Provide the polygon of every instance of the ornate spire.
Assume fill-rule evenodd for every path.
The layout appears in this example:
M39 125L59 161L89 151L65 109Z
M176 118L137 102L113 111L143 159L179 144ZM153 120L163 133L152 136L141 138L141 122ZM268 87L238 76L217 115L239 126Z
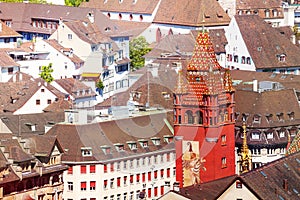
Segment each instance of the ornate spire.
M234 89L232 85L232 80L230 72L230 70L226 69L225 68L224 81L224 88L226 92L230 92L234 91Z
M184 78L182 70L181 68L178 72L178 76L177 83L174 90L175 94L186 94L187 92L187 88L185 82L185 76Z
M243 173L247 172L251 170L251 155L250 155L247 143L246 127L246 123L244 121L242 126L243 130L243 142L241 151L240 156L241 154L241 173Z

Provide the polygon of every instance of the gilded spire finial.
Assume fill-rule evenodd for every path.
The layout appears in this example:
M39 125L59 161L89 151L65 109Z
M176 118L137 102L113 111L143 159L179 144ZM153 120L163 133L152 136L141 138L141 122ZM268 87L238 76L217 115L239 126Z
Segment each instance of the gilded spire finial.
M241 173L243 173L247 172L251 170L251 156L248 148L247 141L246 127L246 123L244 119L243 121L243 126L242 124L243 132L243 142L241 151L240 156L241 154Z

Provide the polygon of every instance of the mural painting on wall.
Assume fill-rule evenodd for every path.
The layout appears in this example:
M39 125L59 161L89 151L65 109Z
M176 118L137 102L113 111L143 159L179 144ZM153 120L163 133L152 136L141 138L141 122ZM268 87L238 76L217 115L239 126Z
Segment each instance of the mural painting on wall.
M202 158L200 158L199 147L199 142L197 141L183 141L182 144L183 153L182 151L183 172L183 185L184 187L197 184L200 184L200 169L205 170L205 168L202 164L206 161Z

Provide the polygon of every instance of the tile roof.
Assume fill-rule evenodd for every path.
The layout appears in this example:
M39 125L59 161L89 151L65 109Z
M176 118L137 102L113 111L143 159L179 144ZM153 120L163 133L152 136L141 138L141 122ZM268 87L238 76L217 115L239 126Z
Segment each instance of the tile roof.
M0 145L4 147L5 148L4 151L6 153L8 153L9 157L7 157L11 159L15 162L13 163L17 163L29 161L34 159L35 158L31 155L26 153L22 148L19 143L17 139L13 139L11 138L9 139L1 140Z
M6 25L4 22L0 21L0 27L1 25L0 34L0 38L6 38L10 37L9 38L13 37L20 38L22 37L22 35L18 33L14 30Z
M290 155L277 160L267 164L261 167L241 175L243 182L250 187L256 194L259 198L264 200L277 198L280 199L299 199L299 190L300 192L299 178L300 172L299 174L300 160L300 153L297 153Z
M145 22L136 22L132 21L116 20L111 20L123 31L121 32L125 35L127 35L131 38L135 38L139 36L141 34L149 27L150 27L151 23Z
M241 1L237 1L236 4L236 9L255 9L255 8L260 9L264 8L267 9L276 8L280 8L281 6L281 1L273 0L263 0L265 1L257 0L243 0Z
M163 119L169 119L166 112L160 114L156 114L118 120L83 125L65 124L57 124L45 134L48 135L52 135L57 137L66 153L63 156L63 160L67 162L96 161L100 161L105 162L111 159L116 158L121 159L131 155L136 156L143 155L148 152L152 152L158 150L174 151L174 147L173 143L167 144L164 141L163 136L172 134ZM92 156L83 156L80 148L92 148ZM148 141L148 148L142 148L137 140L144 139ZM132 141L137 142L137 150L130 150L129 145L126 143ZM155 146L151 140L152 137L160 137L161 145ZM114 144L124 144L124 151L117 151ZM111 149L110 154L105 154L103 147L110 147Z
M231 186L235 186L235 181L239 181L258 199L264 200L275 199L285 199L294 200L299 199L299 193L300 189L299 180L300 154L299 152L294 154L290 155L269 163L265 165L238 176L236 175L201 184L201 185L192 186L181 188L179 192L174 192L187 198L192 200L196 200L219 199L221 195L228 194L228 192L232 192L232 195L238 195L236 190L228 191Z
M54 80L57 84L65 90L69 94L77 98L83 97L87 97L94 96L96 95L94 91L88 86L82 82L76 79L72 78L67 78L63 79L58 79ZM78 91L85 91L84 94L77 94ZM91 92L86 92L89 91Z
M78 57L78 56L73 53L72 54L71 56L66 56L68 55L64 54L65 51L70 52L70 49L67 49L59 44L57 41L58 40L50 39L48 40L43 40L47 43L54 48L60 52L61 52L73 62L73 63L78 64L85 62Z
M54 94L58 97L62 97L62 93L59 92L59 91L49 84L45 84L44 85L45 81L39 78L37 79L33 79L28 81L14 82L0 83L0 90L2 95L0 97L0 101L1 105L0 112L14 112L23 106L38 90L41 86L45 87Z
M248 50L255 65L256 69L281 68L294 67L300 65L300 57L298 56L300 52L300 48L292 43L289 39L274 28L257 15L235 15L238 26ZM285 61L279 61L279 55L285 55ZM254 43L253 38L256 38Z
M8 67L21 66L13 60L7 53L6 51L2 50L0 50L0 66L3 67Z
M69 22L64 22L64 24L70 28L80 39L90 44L110 43L113 42L111 38L105 35L101 32L99 30L95 23L91 23L87 21L71 21Z
M20 132L22 136L30 133L41 134L45 133L45 126L48 125L52 126L57 123L65 121L64 120L64 112L48 112L46 113L26 114L22 115L4 114L0 114L0 119L8 128L14 135L19 135ZM31 125L35 125L35 131L31 131Z
M104 29L109 26L114 27L111 21L106 16L102 14L100 10L93 8L74 7L68 6L57 5L45 4L36 4L32 3L28 4L22 3L11 3L1 2L0 13L0 20L12 20L12 29L19 32L34 32L47 34L52 33L56 30L54 29L34 27L32 25L32 19L45 19L59 22L60 18L64 21L74 21L86 19L86 18L89 13L93 13L95 18L95 22L97 26ZM118 34L118 30L114 31L115 27L110 29L112 30L110 34L114 33Z
M102 11L109 12L124 12L146 14L152 14L159 3L159 0L150 0L152 1L144 0L138 0L132 1L134 0L108 0L102 1L94 0L90 0L87 2L82 2L80 6L81 7L87 7L96 8Z
M208 27L217 26L225 26L229 24L230 20L229 16L225 12L218 2L214 0L191 0L187 1L181 0L162 0L160 4L157 12L153 21L155 23L169 24L189 26L198 27L204 26ZM169 7L172 6L172 9Z
M59 100L52 103L43 110L45 112L54 112L52 113L63 112L65 110L67 110L73 107L73 105L71 101L63 99L59 99Z
M260 93L251 91L240 90L236 90L235 100L236 102L236 107L235 112L241 113L236 120L237 125L241 125L242 117L242 113L246 113L250 115L247 118L246 125L250 127L261 128L266 127L273 128L285 126L296 125L300 123L300 108L298 102L298 97L293 89L283 89L276 91L265 91ZM256 115L262 116L261 117L260 123L255 122L254 117ZM291 120L287 114L294 111L294 119ZM281 121L277 117L277 113L283 113L283 118ZM270 121L268 121L266 115L270 115L268 114L273 114L273 119ZM289 99L288 103L282 99Z

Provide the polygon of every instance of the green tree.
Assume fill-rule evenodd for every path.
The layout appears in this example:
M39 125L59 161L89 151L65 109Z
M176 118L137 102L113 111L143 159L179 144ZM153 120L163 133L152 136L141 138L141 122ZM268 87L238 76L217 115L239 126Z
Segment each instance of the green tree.
M101 79L100 78L96 84L96 88L100 89L101 90L105 89L104 88L104 87L103 83Z
M135 38L129 42L129 46L131 63L131 69L133 70L138 69L144 66L145 62L145 58L144 60L143 56L152 50L149 48L149 44L146 40L145 37L141 36L137 38Z
M41 78L47 82L47 83L51 83L54 79L52 76L53 69L52 68L52 63L48 63L50 64L47 66L42 66L41 69L41 73L39 74Z
M82 0L65 0L65 5L68 6L78 7L81 3L82 2L84 1Z

